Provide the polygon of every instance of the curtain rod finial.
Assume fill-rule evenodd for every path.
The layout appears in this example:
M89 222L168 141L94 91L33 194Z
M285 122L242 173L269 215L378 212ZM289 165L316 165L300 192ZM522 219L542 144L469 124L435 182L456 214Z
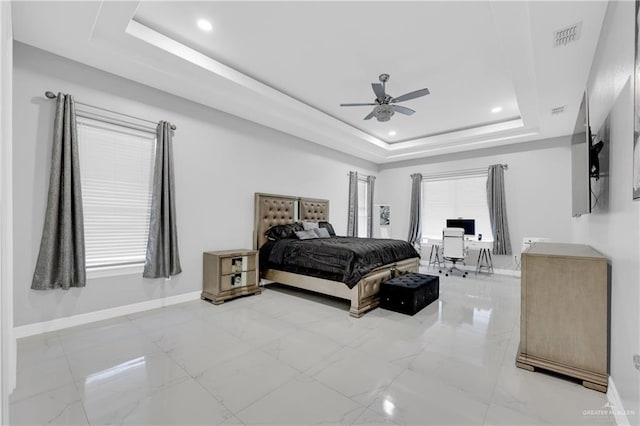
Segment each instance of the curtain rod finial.
M45 94L46 97L50 99L55 99L57 96L51 91L46 91Z

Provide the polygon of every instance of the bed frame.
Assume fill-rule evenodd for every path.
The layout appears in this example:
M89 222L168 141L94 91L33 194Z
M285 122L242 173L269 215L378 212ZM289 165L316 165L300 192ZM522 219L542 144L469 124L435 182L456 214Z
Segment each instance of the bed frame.
M419 258L412 258L379 267L366 275L352 288L341 282L324 279L272 269L261 272L263 278L279 283L332 296L349 300L351 304L349 312L351 316L358 318L379 305L379 296L380 284L393 276L418 271L419 265ZM255 197L254 230L254 249L258 250L267 240L264 233L272 226L292 223L296 221L329 221L329 200L324 200L298 197L256 193Z

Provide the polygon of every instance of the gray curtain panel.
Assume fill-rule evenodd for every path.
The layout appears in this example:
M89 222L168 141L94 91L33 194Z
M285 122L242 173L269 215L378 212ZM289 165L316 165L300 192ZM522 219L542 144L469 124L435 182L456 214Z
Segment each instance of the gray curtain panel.
M358 237L358 173L350 171L349 174L349 189L348 212L348 217L347 236L354 237Z
M367 209L368 213L367 218L367 235L370 239L373 235L373 210L374 202L373 204L374 196L375 176L367 176L367 190L368 204Z
M83 212L75 108L72 96L58 93L54 126L54 133L47 205L43 233L39 253L31 287L35 290L43 290L61 288L66 290L72 287L85 287L86 281Z
M422 234L421 212L422 196L422 173L416 173L411 175L412 182L409 229L408 238L408 242L415 246L419 247L421 242Z
M172 147L172 131L170 122L162 121L157 125L156 153L154 171L150 225L143 278L168 278L181 272L178 248L178 243L176 221L174 173Z
M507 218L506 204L504 186L504 169L502 164L488 166L487 189L487 199L491 226L494 237L493 253L500 255L511 255L512 253Z

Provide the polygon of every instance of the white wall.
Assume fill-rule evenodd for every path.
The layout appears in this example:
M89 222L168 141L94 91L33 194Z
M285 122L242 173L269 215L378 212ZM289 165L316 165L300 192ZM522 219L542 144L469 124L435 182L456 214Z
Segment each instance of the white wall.
M625 410L634 410L635 416L628 418L631 424L640 424L640 373L633 367L633 355L640 353L640 272L640 201L632 201L632 188L633 116L634 112L633 97L634 25L634 2L610 2L588 81L590 119L592 131L597 131L610 115L610 163L608 211L583 216L576 220L573 232L575 241L589 244L608 257L611 268L611 327L610 374L620 395Z
M382 166L377 183L376 203L387 203L391 204L392 230L394 238L406 239L408 233L411 180L410 174L418 172L425 174L487 167L492 164L503 163L509 164L505 174L505 195L507 203L507 213L513 253L519 255L523 237L548 237L555 241L569 241L571 237L570 144L569 137L565 137L479 151L460 153ZM515 269L514 256L494 256L494 267L498 269ZM474 260L471 255L468 264L473 264Z
M254 192L262 192L324 198L331 200L331 219L338 233L345 233L348 195L348 171L353 170L376 175L377 166L270 129L21 44L16 42L14 60L14 228L15 278L14 299L15 325L18 326L201 290L202 282L202 251L252 247ZM144 280L139 276L125 276L90 280L84 289L44 291L29 290L39 247L45 209L49 170L54 103L42 95L47 90L68 92L79 101L152 120L168 120L177 125L174 142L179 243L183 273L169 280Z
M16 347L13 335L13 318L12 257L12 216L11 205L12 183L11 152L12 129L11 110L12 102L13 42L11 12L11 2L0 2L0 137L1 141L0 150L0 296L0 423L8 424L9 415L8 396L15 387L16 379Z

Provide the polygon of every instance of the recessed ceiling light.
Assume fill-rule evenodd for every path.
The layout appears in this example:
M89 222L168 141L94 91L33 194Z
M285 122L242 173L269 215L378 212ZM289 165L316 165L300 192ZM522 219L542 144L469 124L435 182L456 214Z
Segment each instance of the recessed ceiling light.
M200 29L204 31L211 31L212 29L212 24L208 21L204 19L201 19L197 21L197 24Z
M396 135L396 131L390 131L388 132L389 136L394 136Z
M497 113L502 111L502 107L495 107L490 111L493 113Z

